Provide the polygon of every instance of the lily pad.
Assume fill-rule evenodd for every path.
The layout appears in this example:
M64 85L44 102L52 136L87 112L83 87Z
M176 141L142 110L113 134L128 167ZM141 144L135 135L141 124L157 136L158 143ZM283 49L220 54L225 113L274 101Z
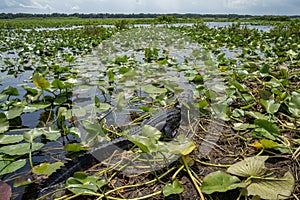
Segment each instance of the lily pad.
M280 133L280 131L276 124L273 123L268 120L260 119L256 119L255 121L254 119L254 124L258 126L259 127L255 129L255 131L261 134L265 137L272 140L275 140L275 137L279 135Z
M44 90L45 90L50 87L50 83L41 75L38 73L36 73L32 78L33 83L35 84L37 88Z
M118 111L122 111L122 110L125 106L126 105L126 101L124 92L120 92L117 97L117 109Z
M280 108L280 104L276 102L274 102L276 101L272 99L270 100L260 99L260 103L262 104L265 109L267 113L272 114L276 113L279 109Z
M21 159L16 161L10 162L0 161L0 175L8 174L16 171L21 168L25 166L26 162L26 159Z
M183 186L181 185L177 179L173 181L171 185L171 183L164 186L163 189L163 193L165 197L170 195L173 194L179 194L183 192L184 190Z
M5 114L1 112L0 115L0 125L1 123L0 129L0 133L3 133L9 129L9 123L7 119Z
M53 141L57 140L61 135L61 132L55 128L51 127L50 126L48 130L44 129L41 129L42 132L44 136L46 136L47 139Z
M207 194L211 194L215 192L226 192L226 191L235 189L239 187L245 188L247 185L246 183L241 183L239 178L235 176L232 176L224 172L220 171L216 171L216 172L211 173L204 177L203 182L201 186L202 191Z
M60 89L65 89L67 87L65 83L62 81L58 79L54 79L56 80L52 80L54 81L51 83L53 87L62 90Z
M56 162L51 164L47 163L43 163L37 166L34 166L32 170L33 173L35 174L39 174L39 175L41 174L49 176L50 175L62 166L65 165L61 162Z
M39 103L41 104L32 104L25 106L23 111L26 113L27 111L27 113L34 112L38 110L44 109L52 105L48 103L47 104L43 103Z
M297 117L300 117L300 94L295 92L292 92L292 96L291 97L288 105L290 106L288 108L291 113Z
M34 138L35 139L43 134L43 129L39 128L36 128L32 129L30 131L26 132L23 133L24 138L27 142L32 143L34 142Z
M70 178L66 181L66 188L75 194L77 194L87 192L95 192L100 188L107 184L108 182L108 181L103 179L99 180L99 178L95 176L87 176L87 174L82 172L77 172L73 175L75 176Z
M0 144L3 145L8 144L12 144L20 142L24 139L22 135L0 135Z
M7 118L8 119L13 119L20 116L23 112L23 107L19 106L14 106L14 107L6 112Z
M166 142L166 143L163 144L169 153L175 154L186 155L190 154L196 147L193 141L192 141L186 137L182 135L177 138L177 142L171 143Z
M221 119L225 121L229 120L229 118L227 114L229 109L227 104L219 104L215 103L217 104L212 104L212 108L214 112L214 117L219 118L217 119Z
M266 199L289 199L289 198L293 191L294 187L294 180L293 176L290 172L286 172L284 176L280 178L273 177L259 178L251 179L251 184L247 187L247 191L248 195L257 195L261 197L259 198Z
M9 86L5 88L1 91L1 95L2 94L10 96L18 96L19 94L18 89L11 86Z
M82 147L83 146L77 143L72 143L74 144L68 144L64 146L64 148L66 151L77 152L86 150L86 148Z
M248 177L252 176L259 177L265 174L266 170L265 166L265 162L268 158L268 156L258 156L254 157L251 157L247 158L244 160L234 164L227 169L228 174L229 173L243 177Z
M0 148L0 152L5 154L12 155L22 155L26 154L30 152L30 144L28 143L23 143L19 144L11 145L4 146ZM35 151L42 148L45 145L41 143L34 143L33 142L31 151Z
M142 87L141 85L141 90L142 90L147 93L150 94L162 94L167 92L167 89L165 88L159 88L152 85L143 85Z

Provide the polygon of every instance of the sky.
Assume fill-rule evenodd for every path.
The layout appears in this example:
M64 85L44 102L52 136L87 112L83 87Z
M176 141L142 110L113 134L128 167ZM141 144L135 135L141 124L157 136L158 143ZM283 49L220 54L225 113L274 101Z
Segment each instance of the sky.
M0 0L0 13L42 13L46 14L55 13L65 13L69 14L74 13L188 13L211 14L239 14L262 15L300 15L300 0Z

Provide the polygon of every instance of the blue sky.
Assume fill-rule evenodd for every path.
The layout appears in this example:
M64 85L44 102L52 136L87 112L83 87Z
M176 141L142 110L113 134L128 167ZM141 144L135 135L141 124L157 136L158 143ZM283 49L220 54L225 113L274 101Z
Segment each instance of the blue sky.
M139 13L189 13L212 14L240 14L263 15L300 15L300 0L208 0L132 0L0 0L0 13L16 13L20 12L27 13L52 13L56 12L61 13Z

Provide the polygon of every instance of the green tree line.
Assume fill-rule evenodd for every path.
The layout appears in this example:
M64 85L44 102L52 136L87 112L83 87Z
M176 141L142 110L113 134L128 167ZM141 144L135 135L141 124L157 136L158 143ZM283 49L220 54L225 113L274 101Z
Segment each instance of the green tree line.
M6 19L25 18L40 17L44 18L59 17L67 17L90 18L154 18L161 17L161 19L170 20L171 18L169 17L180 18L252 18L261 20L278 21L287 21L291 19L292 18L300 18L300 16L268 16L270 15L262 16L245 15L231 14L202 14L188 13L184 14L174 13L162 15L161 14L141 13L124 14L104 13L89 13L91 14L79 13L67 14L63 13L41 14L18 13L0 13L0 19Z

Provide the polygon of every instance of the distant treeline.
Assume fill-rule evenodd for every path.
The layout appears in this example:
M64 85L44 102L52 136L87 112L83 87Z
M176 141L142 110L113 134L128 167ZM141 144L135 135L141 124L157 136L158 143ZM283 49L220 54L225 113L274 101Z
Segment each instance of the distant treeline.
M26 18L39 17L43 18L56 17L67 17L90 18L155 18L161 16L163 15L161 14L142 13L136 14L123 14L101 13L93 13L87 14L79 13L67 14L63 13L41 14L18 13L0 13L0 19L5 19ZM259 20L280 21L287 21L291 19L292 18L300 18L300 16L299 15L289 16L282 16L278 15L278 16L269 15L259 16L248 15L228 14L199 14L189 13L183 14L174 13L170 14L162 14L165 16L171 16L177 18L231 18L235 19L244 18L251 18Z

